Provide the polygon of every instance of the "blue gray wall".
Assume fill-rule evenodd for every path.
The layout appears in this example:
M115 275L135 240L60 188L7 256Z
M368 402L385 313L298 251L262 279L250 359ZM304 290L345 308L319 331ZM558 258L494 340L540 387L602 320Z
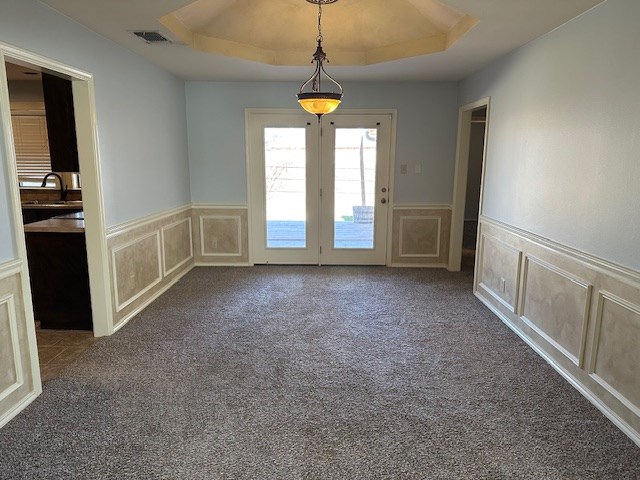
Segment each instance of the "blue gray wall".
M460 90L460 105L491 95L491 108L484 192L484 214L490 217L619 264L640 272L640 56L637 49L640 44L640 2L636 0L609 0L560 28L504 57L462 82Z
M394 108L398 111L397 130L395 203L451 204L457 121L457 84L453 82L395 83L371 83L345 84L345 95L340 109ZM187 82L187 108L192 201L197 203L244 204L247 200L245 128L245 108L282 108L299 109L295 96L299 88L298 83ZM402 163L408 164L408 174L400 175L399 168ZM422 174L413 173L415 163L422 163Z
M88 30L35 0L2 0L0 11L0 41L62 62L94 74L106 221L107 227L152 213L187 204L190 200L188 166L184 82L123 48ZM0 175L0 261L15 258L16 253L11 236L11 220L7 204L6 162L0 150L0 162L3 171Z

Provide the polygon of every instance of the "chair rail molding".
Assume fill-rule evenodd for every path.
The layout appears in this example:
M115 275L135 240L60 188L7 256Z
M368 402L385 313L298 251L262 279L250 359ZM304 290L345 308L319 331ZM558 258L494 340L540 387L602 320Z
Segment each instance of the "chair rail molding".
M481 215L479 225L479 251L473 292L481 301L640 447L640 300L640 273L538 235Z

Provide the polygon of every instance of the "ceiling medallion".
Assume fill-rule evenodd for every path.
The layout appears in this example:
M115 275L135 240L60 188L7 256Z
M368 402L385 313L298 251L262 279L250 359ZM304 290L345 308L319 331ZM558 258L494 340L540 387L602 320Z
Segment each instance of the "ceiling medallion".
M337 2L337 0L307 0L308 3L318 4L318 23L317 48L313 56L312 63L316 62L316 67L311 77L303 83L297 96L298 101L302 108L310 113L317 115L319 123L322 115L333 112L337 108L341 101L343 94L343 87L324 70L323 62L329 62L322 47L322 42L323 38L321 29L322 5L331 4ZM335 88L329 91L322 89L323 77L336 87L338 91L333 91Z

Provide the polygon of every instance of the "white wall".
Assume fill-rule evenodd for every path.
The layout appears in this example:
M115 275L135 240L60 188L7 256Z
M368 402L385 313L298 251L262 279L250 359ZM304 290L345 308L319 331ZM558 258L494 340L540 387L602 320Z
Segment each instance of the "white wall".
M423 83L371 83L345 84L345 95L340 109L398 108L395 203L451 204L457 121L457 84L453 82ZM298 83L263 83L187 82L187 109L192 201L197 203L244 204L247 200L245 129L244 120L245 108L274 108L299 109L295 96L299 88ZM410 173L400 176L399 168L402 163L408 163ZM413 174L415 163L422 163L422 174Z
M609 0L580 17L494 63L461 83L460 105L491 95L491 106L484 192L484 211L485 215L630 268L640 272L640 56L637 49L640 44L640 2L636 0Z
M106 220L107 227L156 212L187 204L190 200L186 132L186 113L183 81L158 68L123 48L88 30L64 16L34 0L2 0L0 19L0 41L57 60L94 75ZM0 247L0 259L14 254L3 243ZM4 206L0 204L0 223L7 214ZM0 159L6 173L6 160ZM2 196L6 196L6 184Z

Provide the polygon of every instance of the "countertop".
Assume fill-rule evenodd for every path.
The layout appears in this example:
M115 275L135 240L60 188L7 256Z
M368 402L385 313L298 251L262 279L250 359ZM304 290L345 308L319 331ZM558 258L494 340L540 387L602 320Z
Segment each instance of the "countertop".
M73 209L83 209L82 201L68 201L64 203L58 202L41 202L37 203L33 202L22 202L21 209L54 209L58 210Z
M23 227L26 233L35 232L60 233L84 233L85 229L84 220L84 212L78 212L74 213L65 214L49 219L27 224Z

